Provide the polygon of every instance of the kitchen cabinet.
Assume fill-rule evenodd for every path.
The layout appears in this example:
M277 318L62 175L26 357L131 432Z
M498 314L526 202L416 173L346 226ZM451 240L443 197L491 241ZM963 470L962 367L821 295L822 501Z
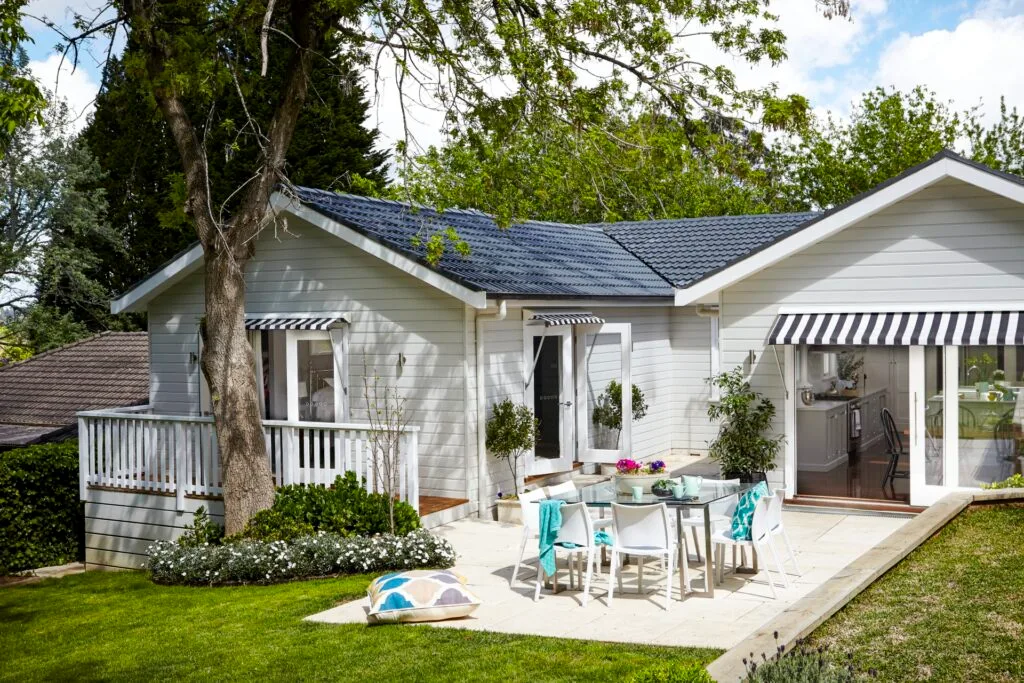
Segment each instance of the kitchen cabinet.
M849 414L847 401L819 401L809 406L803 406L798 409L797 418L797 469L816 472L826 472L845 464L848 458L849 436Z

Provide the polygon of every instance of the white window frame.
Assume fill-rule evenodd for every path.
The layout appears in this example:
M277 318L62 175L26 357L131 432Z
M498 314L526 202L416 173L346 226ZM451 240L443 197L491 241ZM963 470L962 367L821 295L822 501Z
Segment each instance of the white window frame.
M343 323L329 330L285 330L285 371L287 420L296 422L300 421L298 386L298 341L328 341L332 346L335 376L334 390L335 422L347 422L349 415L348 394L348 324Z
M630 457L632 449L632 385L631 362L632 340L630 323L606 323L602 325L575 325L576 362L575 366L576 380L577 458L582 462L615 463L618 459ZM586 334L620 334L620 364L622 391L622 424L618 449L598 449L588 447L589 425L586 364L589 348L586 342Z

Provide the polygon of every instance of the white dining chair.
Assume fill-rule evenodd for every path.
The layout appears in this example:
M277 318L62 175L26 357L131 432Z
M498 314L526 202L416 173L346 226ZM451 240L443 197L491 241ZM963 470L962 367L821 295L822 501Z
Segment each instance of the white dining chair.
M673 574L673 567L677 546L669 520L668 510L664 503L649 505L621 505L615 503L611 504L613 536L607 601L610 607L617 579L620 592L622 588L622 570L620 563L624 555L638 558L638 591L643 593L643 557L655 557L664 560L666 566L665 609L670 609Z
M769 499L768 520L769 534L773 537L781 536L783 544L795 571L797 576L803 576L784 526L782 511L785 494L785 489L777 489ZM788 581L783 565L779 565L782 572L788 589Z
M558 589L557 570L557 557L560 552L568 555L567 562L571 576L575 558L582 558L586 568L583 584L582 606L587 606L594 564L596 558L595 549L594 529L590 515L584 502L561 505L561 525L554 540L555 560L555 574L551 576L554 590ZM538 570L536 575L534 601L539 600L544 571L538 562Z
M738 503L738 493L709 504L709 514L713 534L721 525L730 523ZM703 535L698 532L704 528L704 515L703 510L691 510L689 516L682 517L682 526L690 529L698 562L702 562L700 546L698 536ZM704 487L710 485L724 488L730 485L737 486L741 483L739 479L716 480L704 479L703 483ZM705 551L709 552L711 550L706 548Z
M765 558L765 554L761 552L762 547L767 547L774 561L779 573L783 575L784 584L788 587L788 582L786 578L773 543L768 524L769 507L772 496L765 496L757 501L753 515L750 539L739 539L733 538L731 528L718 531L712 537L712 544L716 552L716 564L719 582L724 581L724 551L726 547L739 548L750 548L753 553L758 553L761 558ZM764 568L772 594L773 599L777 598L776 586L766 562L764 562ZM733 559L733 568L736 569L734 552Z
M527 544L532 539L536 541L539 537L539 501L547 497L543 489L535 489L537 490L521 493L518 498L523 526L522 540L518 557L514 570L510 579L510 586L514 585L526 551Z
M545 487L544 490L548 498L553 498L558 496L577 492L578 489L573 479L565 482ZM592 515L592 520L595 528L598 529L606 528L611 526L611 518L595 517Z

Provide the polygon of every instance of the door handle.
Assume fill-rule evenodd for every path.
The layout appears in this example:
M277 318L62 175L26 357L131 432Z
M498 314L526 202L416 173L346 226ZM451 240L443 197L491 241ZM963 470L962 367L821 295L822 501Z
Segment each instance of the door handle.
M572 401L565 401L560 404L566 407L571 407L572 405Z

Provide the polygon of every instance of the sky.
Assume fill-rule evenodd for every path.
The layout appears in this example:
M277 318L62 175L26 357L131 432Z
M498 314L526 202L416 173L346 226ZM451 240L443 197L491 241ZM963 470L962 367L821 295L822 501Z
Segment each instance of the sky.
M734 67L740 85L750 87L776 83L780 92L807 95L817 113L845 116L861 93L879 85L907 90L919 84L933 89L943 100L951 100L959 108L980 106L983 113L997 113L1000 95L1024 111L1024 0L852 0L852 20L826 20L818 13L813 0L772 0L770 10L779 17L778 25L787 37L788 60L776 66L765 64L753 66L731 62L727 55L719 55L720 61ZM26 17L25 24L35 41L28 49L32 71L44 85L66 99L79 115L78 126L86 122L100 79L100 67L106 46L94 48L94 54L82 54L76 71L66 62L57 82L59 56L53 50L60 37L38 22ZM393 81L384 76L372 101L370 123L382 129L382 144L389 146L403 134ZM80 9L103 6L98 0L31 0L25 13L46 16L60 24L69 24L71 5ZM418 147L441 143L440 114L425 107L410 110L412 132Z

